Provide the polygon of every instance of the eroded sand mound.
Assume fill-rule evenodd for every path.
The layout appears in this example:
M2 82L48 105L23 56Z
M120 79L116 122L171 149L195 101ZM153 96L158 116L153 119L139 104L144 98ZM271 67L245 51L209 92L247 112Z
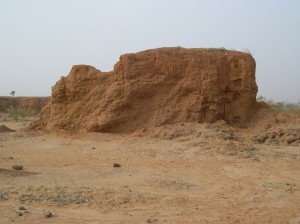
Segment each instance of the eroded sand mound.
M15 130L11 129L4 125L0 125L0 133L9 132L15 132Z
M32 124L30 129L42 129L51 131L61 129L72 131L123 132L133 131L142 128L149 128L169 124L189 122L197 123L224 120L229 123L244 123L251 118L256 108L256 100L257 86L255 80L255 61L251 55L246 53L216 49L162 48L140 52L135 54L128 54L122 55L116 64L112 72L104 73L90 66L82 65L73 66L69 75L60 79L52 88L52 102L46 106L42 112L40 120Z

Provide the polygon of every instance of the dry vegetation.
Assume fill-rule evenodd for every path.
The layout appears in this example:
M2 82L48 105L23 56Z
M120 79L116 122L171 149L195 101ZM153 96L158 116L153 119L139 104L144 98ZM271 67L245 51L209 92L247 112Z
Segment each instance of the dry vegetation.
M257 98L258 103L259 102L265 102L273 108L279 111L287 113L292 113L300 111L300 102L296 103L288 103L283 101L281 102L276 102L271 99L266 99L265 97L261 96Z

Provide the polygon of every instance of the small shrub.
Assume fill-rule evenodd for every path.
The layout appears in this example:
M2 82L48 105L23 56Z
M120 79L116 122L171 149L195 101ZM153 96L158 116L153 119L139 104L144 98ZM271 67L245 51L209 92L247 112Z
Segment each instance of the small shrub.
M5 193L0 192L0 201L8 200L8 195Z
M27 111L24 110L20 108L16 108L10 107L12 108L9 108L7 112L8 112L9 116L13 118L17 121L19 118L20 116L23 120L28 114Z

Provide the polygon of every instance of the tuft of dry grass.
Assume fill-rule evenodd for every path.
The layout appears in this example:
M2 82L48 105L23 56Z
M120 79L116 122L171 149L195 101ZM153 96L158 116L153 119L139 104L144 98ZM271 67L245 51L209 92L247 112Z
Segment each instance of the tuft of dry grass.
M268 190L270 191L275 190L284 190L289 192L292 193L296 190L296 185L293 183L287 183L271 182L267 182L263 184L263 187Z
M8 200L8 198L9 198L7 193L1 192L0 193L0 201Z
M79 188L60 187L50 188L46 188L43 186L28 186L23 189L4 189L2 193L0 191L0 201L11 199L14 200L19 201L25 204L29 204L37 202L44 203L57 206L77 205L86 203L111 207L127 203L133 203L137 201L144 202L146 196L142 193L138 191L130 189L129 187L125 187L114 189L105 189L101 188L101 189L85 187ZM8 190L7 193L3 193L6 190Z

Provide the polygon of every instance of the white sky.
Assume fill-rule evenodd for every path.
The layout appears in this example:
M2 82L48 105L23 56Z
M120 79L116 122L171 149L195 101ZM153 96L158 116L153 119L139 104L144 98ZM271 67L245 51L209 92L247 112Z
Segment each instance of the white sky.
M300 98L300 1L296 0L185 0L37 0L0 0L0 95L8 95L12 90L16 90L16 96L42 96L51 95L51 88L62 75L67 75L74 64L89 64L103 71L111 71L121 54L167 46L180 46L188 48L203 47L224 47L228 49L244 50L249 49L256 60L257 66L256 77L259 88L259 94L277 101L299 102Z

